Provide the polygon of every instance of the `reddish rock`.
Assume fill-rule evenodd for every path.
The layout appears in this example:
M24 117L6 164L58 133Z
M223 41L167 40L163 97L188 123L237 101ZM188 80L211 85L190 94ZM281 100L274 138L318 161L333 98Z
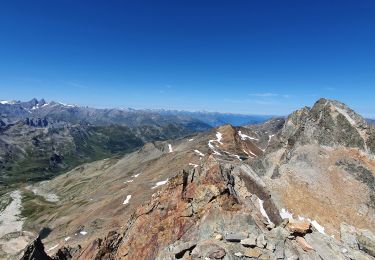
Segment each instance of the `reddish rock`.
M310 230L311 225L309 221L305 220L290 220L288 224L287 223L287 228L292 232L294 233L305 234Z
M303 250L307 252L308 251L314 250L313 249L313 247L309 244L307 242L303 237L297 236L296 238L296 242L300 245Z

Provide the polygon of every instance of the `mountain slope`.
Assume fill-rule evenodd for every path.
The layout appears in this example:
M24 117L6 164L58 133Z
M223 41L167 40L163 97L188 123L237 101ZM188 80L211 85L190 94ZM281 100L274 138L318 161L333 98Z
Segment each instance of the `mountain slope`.
M97 109L81 107L34 99L28 102L6 101L0 102L0 179L1 193L5 193L9 185L22 183L26 181L35 181L48 179L57 174L70 169L80 164L129 152L141 147L145 142L159 140L173 139L183 137L195 132L210 129L208 125L189 117L165 116L143 111L110 109Z
M374 218L374 189L375 163L373 144L374 129L358 115L343 104L336 101L321 99L311 108L304 108L293 113L286 119L275 119L264 124L241 127L226 125L179 140L149 143L142 148L119 159L103 160L81 166L46 183L40 183L22 190L25 222L22 229L36 233L43 227L48 227L48 234L41 237L48 253L58 259L152 259L238 259L242 257L280 259L371 259L375 256ZM31 244L29 249L38 249L37 245Z
M297 111L288 117L282 129L273 139L265 156L250 163L253 167L264 179L269 187L272 187L272 195L279 205L297 216L306 216L324 224L328 233L339 236L340 224L344 222L363 228L375 229L375 213L374 209L375 179L374 145L373 140L375 132L361 117L343 104L336 101L321 99L311 108L305 108Z

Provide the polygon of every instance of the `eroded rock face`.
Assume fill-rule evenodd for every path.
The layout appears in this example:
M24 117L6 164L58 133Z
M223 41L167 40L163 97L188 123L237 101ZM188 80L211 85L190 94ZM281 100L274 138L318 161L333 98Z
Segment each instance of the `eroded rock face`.
M138 208L126 225L124 233L111 232L103 239L97 239L82 249L71 250L61 249L53 259L229 259L236 259L240 255L248 257L267 259L349 259L351 255L366 256L366 254L321 234L314 230L310 230L310 223L303 221L289 223L285 221L270 229L258 206L259 192L268 193L260 182L258 188L245 192L244 187L234 182L248 181L243 179L245 174L251 174L237 166L219 163L212 155L199 167L193 169L189 172L183 171L170 180L166 186L152 196L151 201Z
M299 216L316 221L322 225L327 233L339 237L340 223L345 222L350 223L358 228L364 229L375 230L375 187L374 183L375 169L373 146L374 129L360 116L345 105L337 101L324 99L319 99L312 108L303 108L293 113L287 118L283 127L273 140L267 153L250 163L251 167L261 176L269 189L278 208L284 208L296 218Z
M122 231L110 232L106 237L96 239L82 248L71 249L61 248L54 259L237 259L243 257L266 259L370 259L374 252L374 238L375 214L373 202L374 190L373 184L375 164L371 150L371 130L364 121L351 110L339 102L321 99L311 108L302 108L287 118L279 133L271 132L259 136L255 128L238 128L223 126L209 133L209 139L203 138L199 146L189 148L199 162L195 161L191 168L176 172L175 176L168 175L168 182L152 195L150 201L136 208L132 216L126 216ZM229 155L254 152L253 145L259 148L259 153L245 158ZM180 147L174 146L173 152L167 156L178 155ZM195 156L194 148L204 152Z
M281 132L281 139L288 143L291 146L295 145L297 142L301 144L310 144L316 142L321 145L332 146L342 145L341 146L357 148L366 151L370 151L369 147L371 142L369 138L372 134L372 130L366 121L343 103L333 100L319 99L311 109L306 107L291 114L287 119Z

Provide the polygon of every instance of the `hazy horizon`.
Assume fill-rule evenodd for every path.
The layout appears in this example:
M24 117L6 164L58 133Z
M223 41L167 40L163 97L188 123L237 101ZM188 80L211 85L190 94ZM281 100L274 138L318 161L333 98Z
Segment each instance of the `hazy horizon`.
M27 102L33 100L31 99L36 99L39 101L43 99L48 103L49 102L56 102L67 105L74 105L80 107L87 107L95 109L123 109L140 110L144 110L157 111L155 112L162 111L171 111L193 113L210 113L215 114L213 113L226 114L240 115L249 116L258 116L279 117L285 117L289 115L290 113L286 114L257 114L247 113L249 114L243 113L235 113L223 111L219 111L197 110L182 110L176 109L154 108L146 108L148 107L142 108L133 107L117 106L119 107L105 106L100 107L98 106L92 106L79 104L75 104L67 102L62 102L58 100L49 100L45 98L38 98L34 97L32 98L27 100L7 99L9 100L1 99L0 98L0 102L3 101L12 101ZM305 105L305 106L310 107L314 106L313 105L313 104L309 105ZM369 119L375 119L371 117L367 117ZM295 111L291 111L291 114L293 112ZM367 116L361 115L365 117Z
M102 108L129 107L137 109L160 109L264 115L286 115L299 108L311 105L321 97L340 100L365 117L374 118L375 80L375 30L375 1L316 1L312 2L302 1L222 1L213 3L198 1L143 1L131 2L117 1L84 3L73 1L54 2L48 1L36 1L30 2L13 1L0 4L0 31L2 38L0 45L0 89L3 99L27 100L37 97L85 106Z

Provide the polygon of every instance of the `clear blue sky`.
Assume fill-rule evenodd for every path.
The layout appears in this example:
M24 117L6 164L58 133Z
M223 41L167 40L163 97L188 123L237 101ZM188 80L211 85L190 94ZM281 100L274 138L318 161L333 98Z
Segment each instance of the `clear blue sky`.
M165 108L170 109L201 110L255 114L286 114L299 107L311 104L320 97L334 98L345 102L365 116L375 118L375 1L328 1L283 1L249 1L184 1L180 0L160 1L69 1L65 0L25 1L10 0L0 2L0 99L16 99L25 100L34 97L99 107Z

